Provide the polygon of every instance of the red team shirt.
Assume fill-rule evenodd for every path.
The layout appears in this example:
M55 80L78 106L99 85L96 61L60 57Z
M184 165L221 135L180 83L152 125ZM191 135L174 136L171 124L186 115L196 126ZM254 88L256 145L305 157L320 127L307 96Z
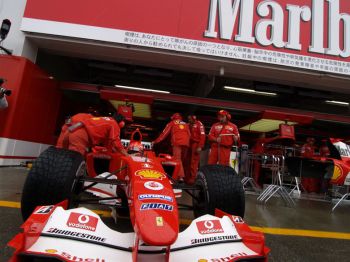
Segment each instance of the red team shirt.
M198 143L198 147L203 148L205 143L205 130L204 126L200 121L196 120L194 124L190 126L191 140L192 143Z
M162 141L170 134L171 134L171 142L172 146L187 146L188 148L190 141L190 132L189 125L183 121L181 120L171 120L173 121L169 122L161 134L154 142L154 143L158 143Z
M107 117L92 117L82 121L87 132L91 143L94 145L103 145L109 147L114 147L122 151L123 147L120 138L120 129L117 123L113 118Z
M237 136L237 140L239 141L239 133L238 129L236 125L230 122L228 122L225 124L219 122L217 123L216 123L212 126L210 131L208 137L210 141L216 140L220 135L231 134L233 134ZM234 144L235 138L234 136L222 136L221 139L220 145L227 147L230 147Z

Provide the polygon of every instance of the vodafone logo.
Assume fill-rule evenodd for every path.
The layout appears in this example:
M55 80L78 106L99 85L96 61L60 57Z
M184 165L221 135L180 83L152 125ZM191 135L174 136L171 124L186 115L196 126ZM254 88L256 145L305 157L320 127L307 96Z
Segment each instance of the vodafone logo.
M83 214L77 213L72 212L69 217L68 221L67 222L67 226L91 231L95 231L98 221L99 220L95 217Z
M205 221L204 226L208 229L212 229L214 227L214 223L211 221Z
M85 215L80 215L78 218L79 223L85 224L89 222L90 220L89 216Z
M221 224L220 220L205 220L207 221L202 221L196 222L197 227L200 234L208 234L223 233L224 231Z

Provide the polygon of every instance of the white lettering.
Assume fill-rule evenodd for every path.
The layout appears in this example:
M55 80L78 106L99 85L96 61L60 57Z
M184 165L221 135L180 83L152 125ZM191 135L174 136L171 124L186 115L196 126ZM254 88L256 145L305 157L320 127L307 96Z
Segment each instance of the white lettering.
M68 225L69 227L73 227L83 229L94 231L97 229L94 227L88 226L84 224L78 224L69 222Z
M205 31L204 36L207 37L211 38L215 38L217 37L217 33L215 29L216 24L217 10L218 0L211 0L210 8L209 13L208 29Z
M249 43L254 43L255 39L252 34L253 34L252 29L253 31L253 20L252 18L254 14L254 0L244 0L242 2L240 16L239 30L239 34L235 37L235 40L238 41Z
M350 27L350 15L346 14L340 14L339 5L339 0L327 0L329 3L329 36L328 49L326 49L326 54L344 57L350 57L350 31L349 33ZM343 50L341 50L339 41L340 37L340 22L342 21L344 26L343 39Z
M310 52L320 53L324 53L325 50L323 42L324 36L324 25L323 27L324 21L324 0L313 0L312 5L312 36L311 45L309 49Z
M270 1L265 1L258 4L257 11L258 15L262 17L266 17L270 15L270 7L271 9L271 13L272 19L263 19L259 20L256 26L255 32L257 41L264 46L273 45L276 47L280 48L285 46L285 42L283 40L283 33L284 13L282 7L278 3ZM269 27L271 30L271 35L269 39L268 35L268 31Z
M346 58L350 57L350 14L346 13L340 13L340 0L312 0L312 7L306 5L302 6L291 4L285 4L283 5L279 2L271 0L258 1L250 0L210 0L208 23L208 27L204 34L205 37L216 38L227 40L231 40L254 44L256 42L263 46L268 46L272 45L278 48L285 48L299 51L303 49L301 36L310 36L310 42L307 50L314 53L331 55ZM327 33L324 25L325 21L325 10L326 5L328 9L328 45L327 50L325 44L325 34ZM254 26L254 10L260 18ZM285 15L288 15L288 25L285 25ZM306 24L306 22L310 23L310 32L305 30L309 28ZM233 34L237 25L238 31L236 35ZM284 37L285 29L288 33L286 39ZM219 27L219 32L215 29Z
M225 0L211 0L210 12L209 17L209 26L207 32L206 30L204 35L207 37L211 37L215 38L217 37L217 33L215 30L217 11L217 7L219 4L219 18L220 34L220 38L228 40L232 40L233 31L237 16L240 3L240 0Z
M286 7L289 12L289 21L288 38L288 42L285 47L289 49L299 50L303 49L302 48L300 41L300 21L301 19L306 22L306 21L310 21L311 17L311 11L309 7L305 6L302 7L293 5L287 5L287 7Z

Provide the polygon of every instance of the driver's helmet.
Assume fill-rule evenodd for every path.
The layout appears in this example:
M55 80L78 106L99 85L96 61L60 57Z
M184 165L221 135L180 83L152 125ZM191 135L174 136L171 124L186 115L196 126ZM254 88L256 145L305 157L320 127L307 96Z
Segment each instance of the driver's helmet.
M128 147L128 153L131 154L139 153L143 153L144 149L144 148L141 142L139 141L131 141Z

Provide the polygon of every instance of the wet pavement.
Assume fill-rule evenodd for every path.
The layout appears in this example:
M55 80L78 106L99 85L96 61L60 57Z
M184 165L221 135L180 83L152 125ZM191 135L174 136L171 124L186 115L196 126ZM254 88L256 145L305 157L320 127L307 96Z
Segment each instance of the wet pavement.
M297 206L293 208L284 207L282 201L278 198L271 199L266 206L257 204L255 195L248 194L246 198L246 209L245 220L250 226L258 227L266 232L272 229L272 234L265 234L267 244L271 249L271 253L269 257L269 261L342 261L350 261L350 240L339 239L345 236L338 233L347 233L345 238L350 238L350 204L346 203L337 208L335 212L331 214L332 203L324 201L304 200L297 201ZM20 201L22 188L26 175L26 170L22 168L0 168L0 261L8 261L13 249L6 247L6 244L19 230L22 220L19 207L8 207L14 203ZM130 230L130 222L126 219L119 219L118 225L113 225L112 218L106 217L104 220L107 224L114 228L124 232ZM191 211L180 211L182 221L187 221L193 218ZM295 236L296 232L302 230L302 236ZM321 237L307 237L310 233L313 235L318 235ZM189 202L189 198L185 197L182 201Z

